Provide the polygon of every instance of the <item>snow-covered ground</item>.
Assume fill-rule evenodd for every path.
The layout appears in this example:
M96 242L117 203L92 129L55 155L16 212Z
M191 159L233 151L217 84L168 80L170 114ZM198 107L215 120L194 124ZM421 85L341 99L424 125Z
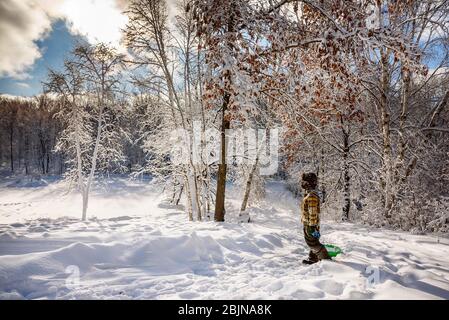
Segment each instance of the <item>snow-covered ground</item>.
M111 179L104 185L95 189L90 200L89 211L90 221L79 222L81 199L77 193L66 193L66 185L56 179L34 182L11 177L0 182L0 299L187 299L449 299L449 239L375 229L347 223L322 222L323 242L339 245L345 252L334 261L326 261L310 266L301 265L301 260L308 254L299 225L298 203L280 182L269 182L266 200L251 208L252 224L237 224L235 215L240 202L237 191L230 188L226 223L204 222L188 222L182 208L168 205L158 186L147 181L130 181L124 178Z

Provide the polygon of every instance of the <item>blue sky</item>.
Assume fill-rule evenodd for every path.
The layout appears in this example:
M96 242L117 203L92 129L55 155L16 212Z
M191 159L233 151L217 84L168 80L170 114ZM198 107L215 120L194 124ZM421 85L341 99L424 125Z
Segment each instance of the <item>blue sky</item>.
M48 36L45 39L36 41L37 44L43 56L35 62L26 72L30 75L28 79L19 80L12 77L6 77L0 78L0 93L4 93L14 95L31 96L40 93L42 90L42 84L41 82L45 80L47 74L48 68L57 69L63 65L64 58L73 47L73 46L80 37L72 35L67 28L66 23L61 20L57 20L52 25L52 30Z
M64 58L71 50L81 36L89 43L105 42L119 48L122 35L121 30L126 26L127 18L124 12L128 0L0 0L0 93L28 96L37 94L42 91L42 81L46 79L48 68L59 69L63 64Z

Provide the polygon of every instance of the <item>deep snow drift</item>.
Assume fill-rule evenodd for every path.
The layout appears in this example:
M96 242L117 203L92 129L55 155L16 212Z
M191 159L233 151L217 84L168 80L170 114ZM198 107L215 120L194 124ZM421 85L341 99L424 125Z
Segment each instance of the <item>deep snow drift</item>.
M253 222L249 224L236 223L236 213L240 203L237 190L230 188L226 223L204 222L188 222L182 208L168 205L158 186L148 181L130 181L124 178L111 179L104 185L95 189L90 200L89 221L79 222L81 199L77 193L66 193L66 185L56 179L32 181L9 178L0 183L0 299L131 299L306 299L311 298L334 299L449 299L449 239L375 229L347 223L336 223L324 220L322 226L323 242L335 244L343 248L345 253L332 262L323 262L310 266L301 265L301 260L308 254L300 229L298 203L280 182L270 182L267 187L267 198L249 209Z

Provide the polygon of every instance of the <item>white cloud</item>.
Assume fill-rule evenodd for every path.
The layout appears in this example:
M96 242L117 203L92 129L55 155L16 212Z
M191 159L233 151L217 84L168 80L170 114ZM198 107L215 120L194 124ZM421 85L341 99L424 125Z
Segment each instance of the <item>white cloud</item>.
M33 2L24 0L2 0L0 3L0 77L5 76L10 76L23 79L27 77L26 69L34 63L41 55L39 49L35 43L35 41L44 37L51 30L51 23L46 13L37 6Z
M30 85L28 83L22 82L18 82L15 84L19 87L24 88L30 88Z
M59 5L58 12L61 17L65 18L72 33L83 35L92 43L101 42L110 43L119 48L122 35L121 30L125 27L127 20L126 16L122 14L122 9L116 0L65 0Z
M36 44L37 40L43 39L50 33L52 22L56 19L64 19L72 33L85 36L90 43L104 42L120 47L121 31L126 25L127 18L122 13L126 4L126 0L0 0L0 77L9 76L19 79L28 78L27 71L42 54Z

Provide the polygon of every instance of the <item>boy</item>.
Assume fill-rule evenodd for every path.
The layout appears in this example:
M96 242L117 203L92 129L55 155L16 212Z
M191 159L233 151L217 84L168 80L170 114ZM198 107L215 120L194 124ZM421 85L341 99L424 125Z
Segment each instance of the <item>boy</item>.
M315 173L303 173L302 178L301 187L304 189L305 193L301 206L302 215L301 220L303 224L303 228L305 240L310 249L309 255L308 259L303 260L303 264L312 264L324 259L331 259L325 247L319 242L320 234L320 199L316 191L317 183L317 177Z

